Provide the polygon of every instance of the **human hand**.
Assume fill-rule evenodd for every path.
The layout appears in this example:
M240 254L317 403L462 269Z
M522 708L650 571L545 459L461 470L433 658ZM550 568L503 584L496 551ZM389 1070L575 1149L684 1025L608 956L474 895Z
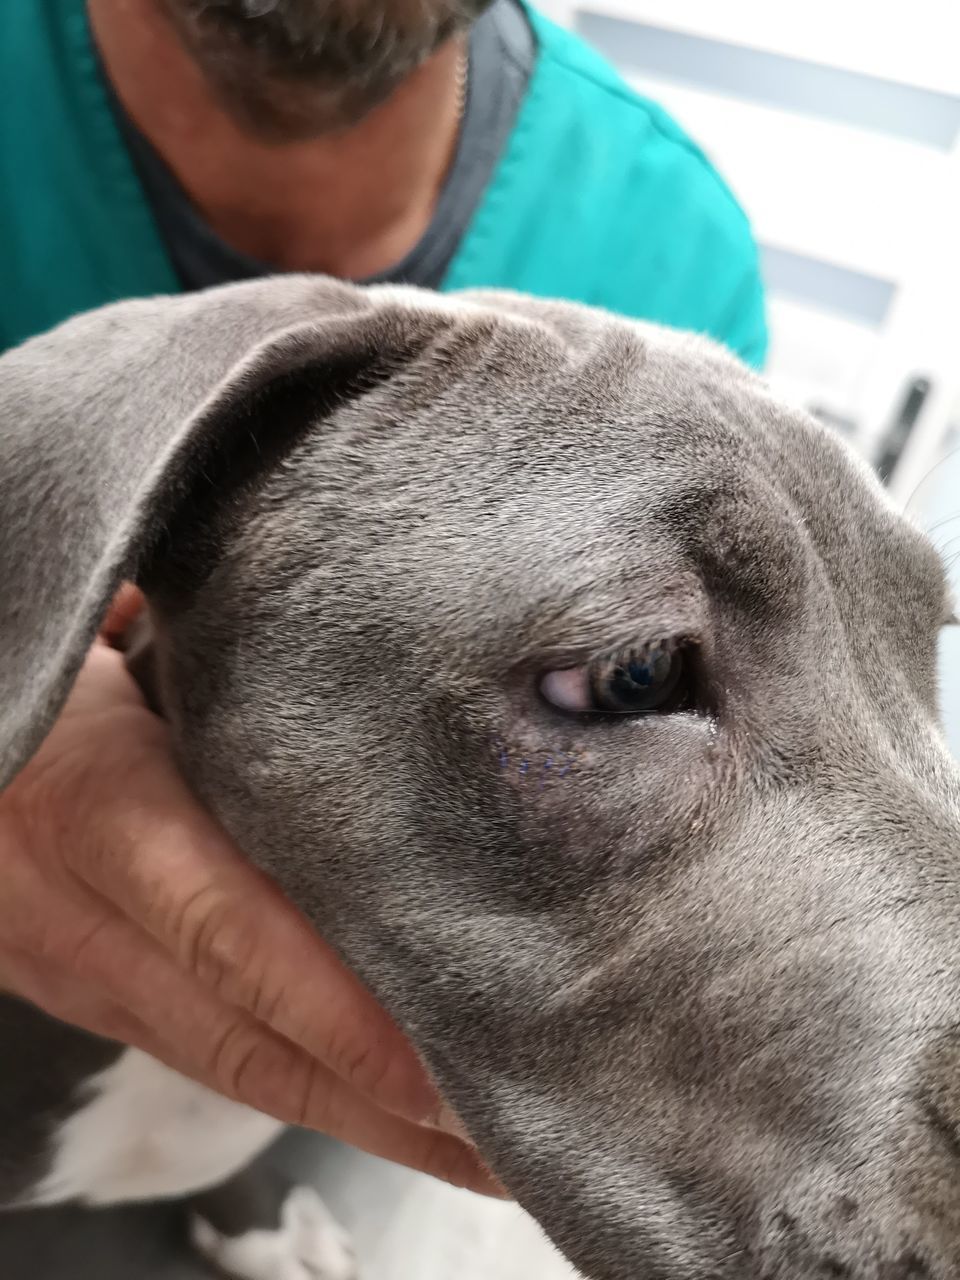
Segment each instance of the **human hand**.
M175 766L166 725L148 710L120 655L100 640L89 655L67 705L41 749L0 798L0 985L63 1020L144 1050L182 1073L286 1122L321 1130L353 1145L477 1191L498 1190L471 1147L443 1128L445 1112L412 1048L370 995L266 876L249 864L192 795ZM137 610L137 597L127 594L113 613L107 631Z

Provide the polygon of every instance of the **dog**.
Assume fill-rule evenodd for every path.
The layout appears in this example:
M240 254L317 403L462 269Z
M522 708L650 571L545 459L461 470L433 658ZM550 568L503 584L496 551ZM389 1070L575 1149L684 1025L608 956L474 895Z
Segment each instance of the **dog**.
M960 788L937 721L935 650L951 607L940 558L843 443L806 415L777 404L763 381L713 342L571 305L484 291L448 296L290 276L180 298L125 302L73 320L0 358L0 784L15 776L51 727L118 583L133 577L148 594L150 643L138 666L152 702L170 722L184 776L252 860L276 880L407 1031L493 1171L589 1280L954 1280L960 1268ZM197 1196L193 1236L224 1272L248 1280L349 1275L349 1251L312 1192L296 1187L266 1223L237 1222L244 1168L276 1131L272 1121L205 1092L140 1054L75 1031L10 998L0 1013L0 1197L7 1208L71 1198L93 1205L142 1196ZM172 1138L139 1180L132 1155L149 1127Z

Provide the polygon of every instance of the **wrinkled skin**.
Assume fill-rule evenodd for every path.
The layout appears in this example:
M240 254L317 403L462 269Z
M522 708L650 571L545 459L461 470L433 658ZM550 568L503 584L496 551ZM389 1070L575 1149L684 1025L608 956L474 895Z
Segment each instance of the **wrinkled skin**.
M591 1280L899 1280L960 1274L960 788L937 726L934 644L949 607L939 558L838 442L811 420L775 405L759 380L711 345L582 310L486 294L467 304L290 280L224 290L202 302L152 303L123 317L162 372L175 352L226 370L253 341L243 331L259 313L262 333L325 309L348 318L298 345L312 356L269 355L204 413L222 447L208 485L192 480L160 501L166 535L140 566L154 626L152 693L174 726L186 774L249 855L277 879L411 1034L496 1173ZM537 690L541 673L660 638L687 646L693 671L690 708L641 718L570 717L547 705ZM196 404L203 376L178 369L175 396ZM257 461L236 457L240 438L258 438Z

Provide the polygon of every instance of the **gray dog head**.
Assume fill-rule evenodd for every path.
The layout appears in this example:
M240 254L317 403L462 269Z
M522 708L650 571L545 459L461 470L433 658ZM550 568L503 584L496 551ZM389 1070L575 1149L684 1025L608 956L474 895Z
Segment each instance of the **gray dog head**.
M889 1280L960 1275L960 818L957 779L936 726L934 642L947 608L942 569L930 545L893 511L868 473L814 422L776 406L761 383L713 345L584 310L490 294L454 299L291 279L228 288L202 297L130 303L75 321L0 360L0 636L0 720L6 778L30 755L57 710L118 578L135 573L148 591L155 634L154 694L173 725L186 772L248 854L278 879L411 1033L496 1172L592 1280Z

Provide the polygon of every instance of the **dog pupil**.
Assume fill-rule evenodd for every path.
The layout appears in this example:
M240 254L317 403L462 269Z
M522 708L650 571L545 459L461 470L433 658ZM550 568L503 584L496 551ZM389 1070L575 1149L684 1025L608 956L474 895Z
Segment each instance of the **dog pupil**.
M627 666L627 673L631 681L643 688L648 688L654 683L655 675L652 665L646 661L642 663L634 661Z
M609 695L624 708L638 711L653 709L659 690L663 687L671 672L672 666L671 655L661 648L652 650L646 649L640 654L628 654L625 662L613 668L609 680Z

